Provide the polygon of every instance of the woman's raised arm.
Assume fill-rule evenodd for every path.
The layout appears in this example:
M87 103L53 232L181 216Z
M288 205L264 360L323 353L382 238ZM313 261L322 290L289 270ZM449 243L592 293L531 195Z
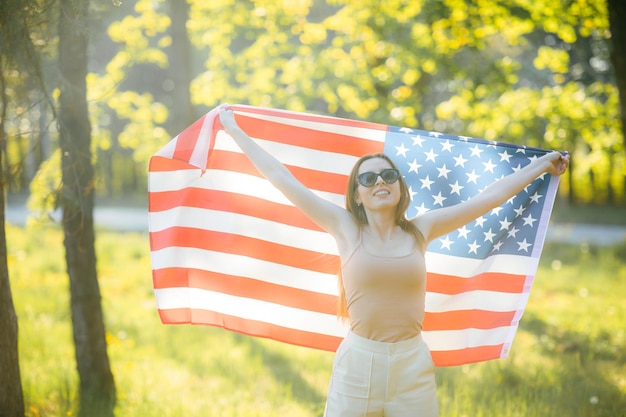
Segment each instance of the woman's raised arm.
M412 220L423 234L428 242L453 231L477 218L491 210L501 205L509 199L517 194L536 178L545 173L553 175L560 175L565 172L569 164L569 156L556 152L551 152L534 160L523 168L493 183L480 193L465 202L444 208L432 210Z
M265 150L244 132L237 124L232 110L222 108L219 113L220 121L226 133L232 137L243 152L262 175L266 178L306 215L324 229L337 237L341 232L341 226L351 215L344 209L331 202L320 197L307 188L293 176L291 172L277 159Z

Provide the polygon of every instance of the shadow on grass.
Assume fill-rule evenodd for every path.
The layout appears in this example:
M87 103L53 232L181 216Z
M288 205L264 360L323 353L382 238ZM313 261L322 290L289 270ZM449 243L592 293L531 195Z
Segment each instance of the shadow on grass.
M441 397L449 415L511 416L626 417L626 399L617 376L619 367L623 367L626 359L625 346L620 346L609 333L594 336L557 327L528 312L521 322L520 329L533 335L537 342L527 356L522 351L507 359L457 368L441 368L437 373L442 388ZM473 384L460 384L469 380Z
M251 356L260 358L265 368L271 373L273 378L282 384L291 388L291 393L296 400L306 408L314 412L317 416L322 416L325 404L325 394L320 393L316 387L311 386L302 376L301 370L302 366L298 364L294 358L278 352L269 349L261 344L259 339L233 332L232 336L238 345L246 346L249 350Z

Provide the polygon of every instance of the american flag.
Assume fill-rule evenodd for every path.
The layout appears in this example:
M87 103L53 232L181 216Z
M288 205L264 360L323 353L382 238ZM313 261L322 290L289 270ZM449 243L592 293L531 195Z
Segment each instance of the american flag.
M336 316L338 253L334 240L301 213L257 171L221 127L215 108L173 139L151 158L149 169L149 227L154 288L158 312L163 323L185 323L209 325L307 347L334 351L348 329ZM453 232L430 243L426 253L427 275L426 313L423 334L437 366L448 366L506 357L526 305L539 260L559 179L545 174L501 206ZM409 217L468 199L498 179L517 170L548 151L459 136L316 115L238 105L232 106L239 126L287 166L297 178L316 193L343 207L345 187L351 167L362 154L384 152L395 160L410 187L412 202L407 213Z

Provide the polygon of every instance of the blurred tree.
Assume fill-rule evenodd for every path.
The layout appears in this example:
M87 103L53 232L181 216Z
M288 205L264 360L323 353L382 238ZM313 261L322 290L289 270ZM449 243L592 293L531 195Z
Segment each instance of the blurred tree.
M25 408L19 362L18 335L18 321L13 303L7 259L8 255L5 227L5 203L11 174L8 170L9 162L7 155L7 129L10 103L15 97L16 78L20 81L23 77L9 75L17 73L28 74L37 79L40 70L39 61L29 34L30 19L35 3L35 1L7 0L0 3L0 174L0 374L2 378L0 385L0 416L13 417L24 416Z
M6 137L4 121L7 117L6 110L8 101L5 93L6 85L4 74L5 56L0 54L0 87L1 93L0 136L0 198L0 327L0 373L4 382L0 385L0 416L13 417L24 416L24 401L20 374L18 344L18 322L14 307L10 283L7 259L8 254L6 241L5 222L5 174L4 153ZM1 10L0 16L5 16L6 10ZM3 30L1 35L4 42L6 35ZM3 28L7 27L4 21L0 18Z
M86 90L88 34L87 3L80 0L61 0L58 27L59 34L58 53L60 79L59 114L59 127L62 175L62 184L60 203L63 210L63 227L67 269L70 281L71 311L76 360L80 383L80 397L79 416L88 417L112 417L116 401L116 390L108 358L100 292L97 278L93 216L94 182L91 147L91 128L88 114Z
M164 89L172 95L169 103L170 113L168 127L168 131L175 135L182 131L197 119L191 103L190 89L192 77L192 62L191 46L186 27L189 17L189 6L187 0L169 0L168 4L171 21L170 31L171 37L171 43L168 53L169 64Z
M622 0L607 0L611 33L611 58L615 71L617 84L621 105L621 119L624 148L626 149L626 27L624 27L626 20L626 2Z

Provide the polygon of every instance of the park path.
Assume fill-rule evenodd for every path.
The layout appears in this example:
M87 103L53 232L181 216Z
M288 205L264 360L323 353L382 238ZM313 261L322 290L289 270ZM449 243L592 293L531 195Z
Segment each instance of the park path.
M553 223L549 225L546 237L547 242L601 245L611 245L626 242L626 227L622 226L586 224ZM146 207L97 206L94 211L95 222L97 227L111 230L131 232L148 232L148 215ZM7 222L22 227L26 222L29 213L23 203L14 203L7 206L5 212ZM60 217L60 212L56 212L51 216L57 221Z

